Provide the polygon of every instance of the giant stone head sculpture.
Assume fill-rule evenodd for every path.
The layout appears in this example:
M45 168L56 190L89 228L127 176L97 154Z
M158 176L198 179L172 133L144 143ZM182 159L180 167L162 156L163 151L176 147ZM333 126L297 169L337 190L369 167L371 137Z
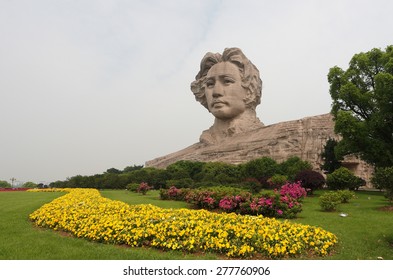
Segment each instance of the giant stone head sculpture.
M255 108L261 101L261 96L262 82L260 78L259 71L243 53L239 48L226 48L222 54L207 53L201 61L200 70L195 79L191 84L191 89L194 94L196 99L214 115L215 121L212 127L203 133L200 140L206 143L214 143L235 134L259 128L263 125L256 116Z

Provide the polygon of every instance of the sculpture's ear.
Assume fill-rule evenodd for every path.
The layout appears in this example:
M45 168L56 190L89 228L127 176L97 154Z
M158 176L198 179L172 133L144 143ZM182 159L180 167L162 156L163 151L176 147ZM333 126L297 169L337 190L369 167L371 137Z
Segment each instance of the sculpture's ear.
M254 99L255 99L253 94L250 89L247 89L246 98L245 96L244 101L246 105L246 107L254 107Z

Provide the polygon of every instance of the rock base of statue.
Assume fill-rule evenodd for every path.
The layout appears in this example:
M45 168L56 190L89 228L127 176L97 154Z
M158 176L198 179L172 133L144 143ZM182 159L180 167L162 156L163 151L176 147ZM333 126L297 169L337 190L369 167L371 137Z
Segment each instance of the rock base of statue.
M336 139L340 138L334 132L334 122L331 114L325 114L316 116L308 117L298 120L283 122L258 128L258 129L235 135L226 138L218 144L207 144L199 142L179 151L146 162L146 167L166 168L167 166L180 160L184 160L208 162L223 162L235 164L243 163L253 159L264 157L269 157L279 162L284 161L290 157L295 156L310 162L315 170L322 172L320 167L322 163L321 153L326 143L329 138ZM343 165L353 171L358 176L369 182L372 172L372 168L362 161L353 156L345 158Z

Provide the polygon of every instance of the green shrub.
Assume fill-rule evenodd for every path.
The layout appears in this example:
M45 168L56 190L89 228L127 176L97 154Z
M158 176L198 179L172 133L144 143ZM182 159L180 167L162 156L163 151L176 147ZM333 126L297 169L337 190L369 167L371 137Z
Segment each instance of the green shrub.
M329 188L334 190L353 189L351 190L356 189L360 187L360 186L364 184L364 180L354 175L351 171L344 167L340 167L340 168L336 170L332 173L327 175L326 183Z
M337 192L341 199L341 203L348 203L351 199L355 198L355 193L353 191L345 190L338 190Z
M385 190L385 195L389 200L390 203L393 203L393 167L388 167L384 168L378 168L376 169L372 179L372 183L376 188Z
M136 192L139 187L140 184L138 183L131 183L127 185L126 188L128 191Z
M283 175L279 174L275 174L269 179L269 183L270 183L272 187L277 188L278 188L285 184L288 180L288 176Z
M342 200L340 194L336 192L330 191L332 192L327 192L321 195L319 199L319 203L323 210L326 211L335 211L337 210L337 206L341 203Z

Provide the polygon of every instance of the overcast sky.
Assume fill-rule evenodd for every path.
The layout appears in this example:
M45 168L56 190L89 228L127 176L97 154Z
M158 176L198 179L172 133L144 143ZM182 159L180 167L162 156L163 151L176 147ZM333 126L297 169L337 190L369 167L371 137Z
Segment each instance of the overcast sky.
M259 0L225 1L155 1L143 0L139 1L27 0L0 0L0 180L9 180L13 177L20 181L49 182L77 175L91 175L102 173L112 167L120 169L134 164L141 165L147 161L179 150L197 142L202 131L212 126L213 118L195 99L189 87L199 69L200 60L206 52L221 52L227 47L239 47L260 71L263 82L262 103L257 108L258 116L266 125L329 112L331 104L327 74L330 68L336 65L346 69L349 61L355 53L368 51L375 47L383 49L393 42L393 0L354 1L337 0L321 1L263 1Z

